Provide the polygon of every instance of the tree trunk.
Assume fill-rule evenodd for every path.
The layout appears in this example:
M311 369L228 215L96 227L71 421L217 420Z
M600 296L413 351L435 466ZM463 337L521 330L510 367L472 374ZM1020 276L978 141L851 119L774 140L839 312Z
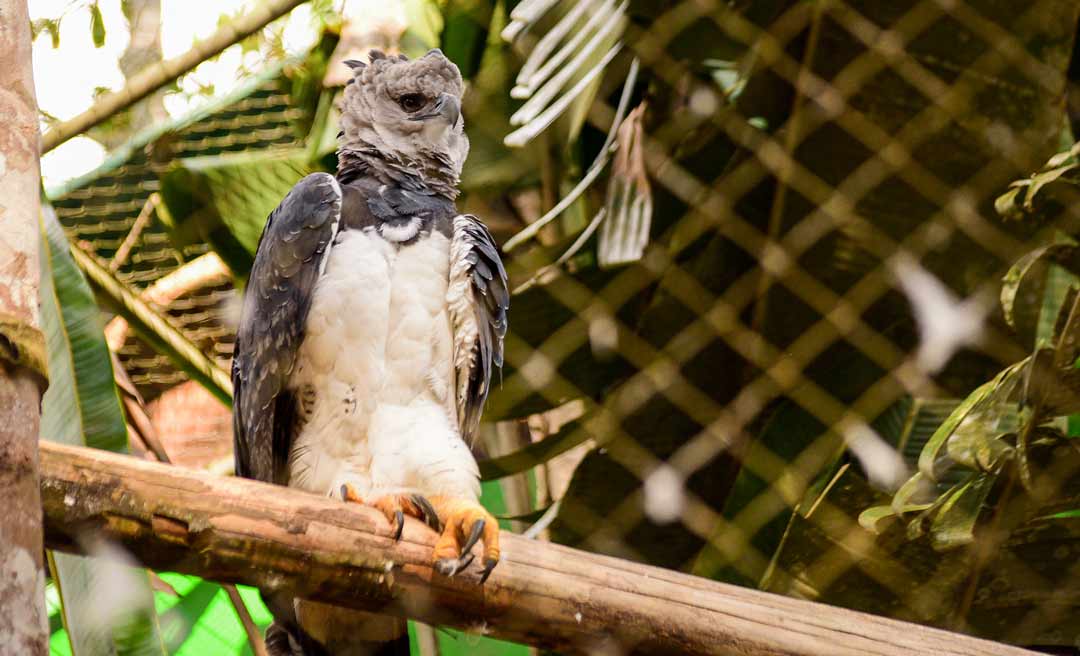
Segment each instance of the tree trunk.
M38 324L39 237L40 185L37 109L31 67L31 40L27 8L24 0L0 0L0 117L0 239L0 494L6 509L0 516L0 654L47 654L48 624L44 601L43 539L37 451L45 346Z
M220 477L107 452L41 442L42 491L48 546L55 549L78 551L77 532L90 531L120 544L148 567L193 574L209 579L255 585L269 592L283 591L312 600L457 627L481 634L574 653L720 654L810 656L1020 656L1031 652L962 635L748 589L502 533L502 560L484 585L474 565L451 579L435 574L431 565L435 533L418 521L408 519L401 540L394 542L387 521L376 509L244 479Z

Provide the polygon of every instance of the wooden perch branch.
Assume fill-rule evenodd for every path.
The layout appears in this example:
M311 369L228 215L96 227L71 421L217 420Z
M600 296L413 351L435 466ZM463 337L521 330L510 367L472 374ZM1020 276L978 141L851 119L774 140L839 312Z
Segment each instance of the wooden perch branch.
M46 153L71 138L83 133L195 68L201 63L254 33L308 0L269 0L259 4L251 13L225 24L207 38L195 44L192 49L177 57L156 63L139 72L119 91L102 96L90 109L53 127L43 136L41 154Z
M476 566L450 580L434 573L430 566L434 533L421 523L409 519L402 540L395 544L383 516L373 509L241 479L223 478L104 452L43 442L41 446L41 485L48 547L76 552L80 531L96 531L121 544L148 567L194 574L213 580L290 590L311 599L462 628L505 639L577 653L609 652L764 655L881 656L959 656L1028 654L1016 648L869 615L722 584L692 576L503 534L503 560L485 585L479 585Z

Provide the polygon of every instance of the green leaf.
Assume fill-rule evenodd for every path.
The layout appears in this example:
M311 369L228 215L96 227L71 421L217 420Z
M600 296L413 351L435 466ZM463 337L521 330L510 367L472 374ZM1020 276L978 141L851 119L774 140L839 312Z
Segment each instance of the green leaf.
M1070 510L1062 511L1051 515L1046 518L1048 519L1065 519L1080 518L1080 509L1072 509Z
M488 41L489 30L494 12L496 3L485 0L448 0L443 6L442 13L444 24L440 47L447 58L456 63L465 79L472 79L478 70Z
M126 448L126 429L99 311L89 286L71 258L68 241L52 210L46 204L41 216L41 319L48 346L50 384L42 399L41 439L124 452ZM163 654L147 573L100 559L55 553L49 556L50 569L59 588L64 622L74 654Z
M400 47L403 53L411 57L420 56L429 50L438 46L443 26L443 20L439 5L435 0L405 0L404 5L407 27L400 40Z
M996 199L994 203L995 211L1005 219L1020 220L1024 214L1022 209L1017 203L1018 196L1026 185L1027 184L1014 186Z
M105 44L106 32L100 8L97 1L90 6L91 16L91 30L93 42L96 48L100 48Z
M43 236L42 246L41 307L42 321L48 347L50 380L55 381L44 393L41 432L44 439L114 451L126 451L127 433L118 394L114 384L110 355L104 339L101 314L90 288L70 256L67 239L50 207L43 210L42 226Z
M308 151L299 147L258 153L235 153L187 158L161 176L161 193L165 208L159 207L159 215L168 227L174 246L208 242L238 278L244 279L250 269L262 230L269 215L298 181L311 171Z
M930 531L931 542L934 548L940 551L965 546L974 542L974 529L984 504L996 480L996 475L989 474L976 477L963 485L942 504L931 524Z
M55 19L39 18L31 22L31 29L32 39L36 39L39 34L43 31L49 32L51 38L51 45L53 49L58 48L60 43L59 23L59 19Z
M875 506L862 511L858 518L858 522L863 528L872 532L876 535L880 535L884 531L885 521L897 518L898 516L895 510L890 506Z
M1079 166L1075 163L1068 163L1033 175L1024 200L1024 208L1029 211L1034 210L1034 196L1046 185L1056 181L1066 173L1070 172Z
M1058 265L1074 273L1080 272L1080 247L1073 243L1057 243L1041 247L1021 257L1009 270L1004 277L1000 297L1005 319L1018 333L1024 344L1033 349L1039 330L1040 318L1044 309L1045 294L1052 265Z
M933 488L922 472L917 472L899 488L894 495L891 505L894 514L899 515L909 511L923 511L928 509L934 504L923 500L932 493Z
M438 653L442 656L527 656L533 652L528 646L501 641L471 633L448 629L440 629L437 635L438 647Z
M939 496L933 502L929 504L912 519L909 522L906 529L907 539L912 540L916 540L925 535L933 519L941 508L952 501L963 487L959 485L951 488ZM894 506L897 505L894 498Z
M1055 168L1061 166L1071 159L1075 161L1075 159L1080 153L1080 142L1076 142L1067 150L1056 154L1048 160L1044 168Z
M953 464L947 453L948 440L964 420L968 420L973 411L978 411L969 421L976 422L990 422L1000 419L997 413L1000 409L998 401L1006 399L1012 392L1029 360L1025 359L1003 370L992 380L980 386L969 395L934 433L919 456L918 469L928 479L935 481Z

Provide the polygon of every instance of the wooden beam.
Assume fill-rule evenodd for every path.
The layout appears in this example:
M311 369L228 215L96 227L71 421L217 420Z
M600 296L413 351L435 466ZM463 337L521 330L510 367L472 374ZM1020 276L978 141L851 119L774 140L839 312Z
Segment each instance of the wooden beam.
M264 0L250 13L227 23L183 54L171 59L155 63L132 77L120 91L107 94L98 99L90 109L53 127L43 136L41 154L46 153L71 138L83 133L197 67L201 63L256 32L308 0Z
M450 579L435 574L430 565L434 533L421 523L408 519L401 542L394 542L384 517L374 509L246 480L220 477L105 452L42 442L41 447L41 485L48 547L77 552L79 532L95 531L122 545L149 568L189 573L213 580L254 585L270 591L289 590L310 599L461 628L500 638L576 653L653 653L818 656L1001 656L1029 654L1021 649L912 624L742 588L503 533L502 560L486 584L479 585L476 565Z

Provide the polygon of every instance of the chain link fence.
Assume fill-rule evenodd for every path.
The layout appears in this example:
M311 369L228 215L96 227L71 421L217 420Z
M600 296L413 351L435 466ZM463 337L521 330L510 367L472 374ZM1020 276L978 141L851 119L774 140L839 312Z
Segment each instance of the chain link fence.
M725 3L697 0L671 3L594 3L576 20L570 5L521 2L506 32L527 62L559 60L557 43L584 54L576 80L600 71L581 144L595 153L588 130L612 135L579 180L606 166L595 187L576 198L582 217L517 234L506 242L516 283L504 381L491 402L494 417L522 416L552 406L554 418L532 450L545 456L585 443L549 531L557 541L755 587L1065 653L1077 647L1075 509L1080 461L1072 419L1074 232L1070 114L1066 110L1078 7L1064 2L999 3L966 1ZM505 141L529 145L558 160L559 148L529 121L544 121L539 106ZM543 84L522 75L514 90L529 103L544 94ZM487 470L505 474L532 461L490 460ZM575 92L570 80L559 94L537 103L550 109ZM642 213L652 219L647 245L640 240ZM604 254L635 252L630 264Z

